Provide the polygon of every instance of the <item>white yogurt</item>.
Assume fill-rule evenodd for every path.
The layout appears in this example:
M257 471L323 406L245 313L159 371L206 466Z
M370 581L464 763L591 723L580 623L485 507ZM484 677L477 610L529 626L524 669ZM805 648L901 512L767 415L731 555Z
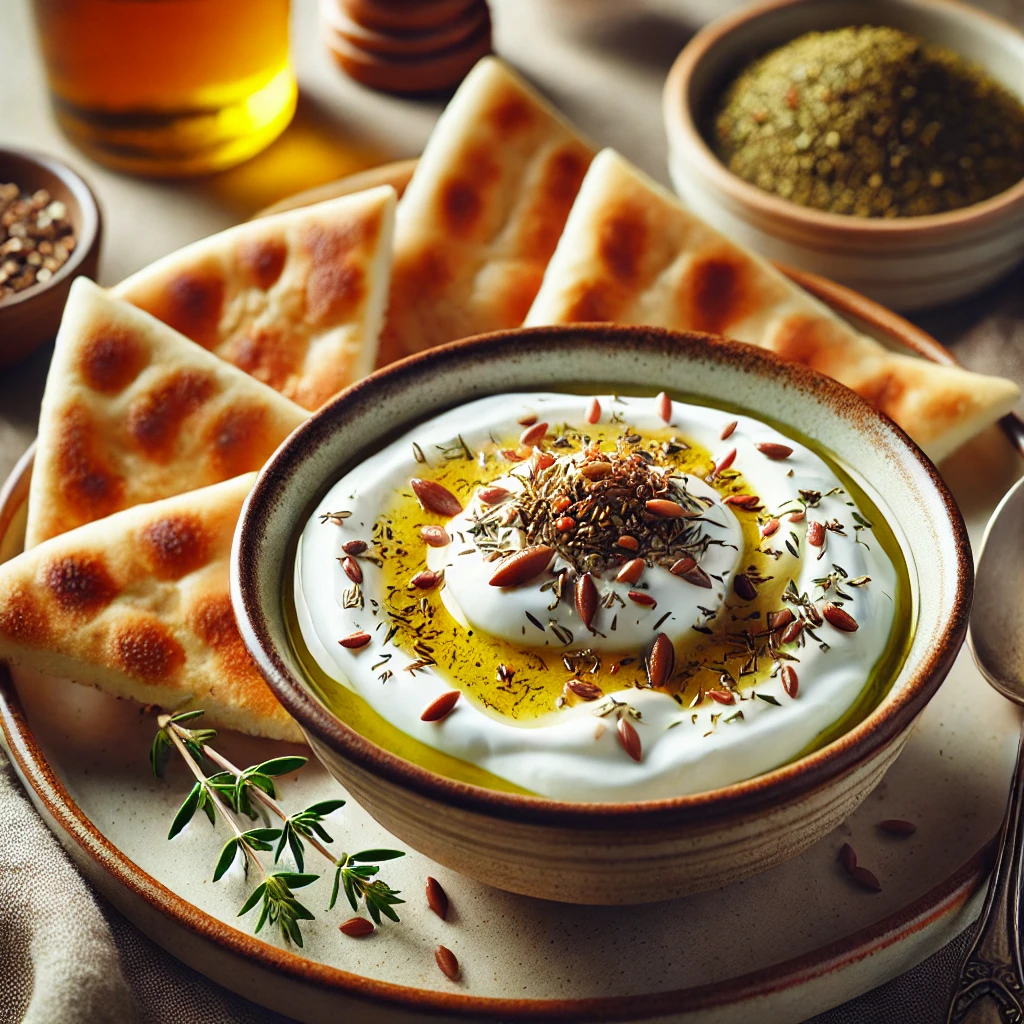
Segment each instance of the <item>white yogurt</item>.
M893 628L897 571L868 528L855 532L852 503L832 468L814 452L755 419L743 416L727 442L719 437L735 415L705 407L673 402L671 428L679 437L706 448L716 457L735 446L735 465L769 510L790 508L799 490L821 492L821 502L799 523L782 522L777 547L781 549L791 529L799 535L799 559L786 551L770 565L773 575L790 578L821 607L829 597L813 581L840 564L850 578L870 577L870 583L847 591L843 608L858 622L857 632L844 632L826 623L815 630L829 648L810 642L799 650L799 693L795 700L786 694L780 675L755 683L756 698L743 684L734 707L706 702L692 711L658 689L630 689L614 695L641 714L632 720L644 751L639 763L627 756L616 734L615 714L597 717L607 701L564 706L525 723L498 715L462 695L454 711L439 723L419 720L426 703L454 687L441 665L412 674L404 670L417 656L387 645L391 674L383 684L372 667L383 652L388 625L382 568L362 559L364 606L343 608L343 596L353 588L339 561L344 541L369 537L376 521L414 477L429 477L429 469L414 458L414 442L424 454L460 435L472 450L519 434L516 420L529 410L551 424L567 423L585 432L590 396L529 393L490 397L456 408L417 427L349 471L324 496L301 534L295 565L295 603L303 640L322 671L366 700L384 719L419 741L543 796L580 801L620 801L663 798L713 789L757 775L794 758L848 711L862 692ZM484 561L465 534L475 505L447 525L454 542L444 548L424 548L424 563L446 572L442 599L456 621L524 647L562 646L551 630L523 630L527 610L546 623L549 616L573 633L573 648L647 649L655 619L679 651L691 638L702 607L715 609L731 596L731 577L744 568L742 533L737 517L712 488L693 477L686 482L689 493L716 499L705 516L721 543L708 547L699 564L714 578L712 590L696 588L658 567L647 567L643 580L657 607L618 606L616 629L612 634L607 609L600 609L588 632L568 600L551 613L539 580L506 591L487 584L496 564ZM665 428L652 399L599 396L603 424L625 422L642 434ZM838 522L846 533L828 532L825 556L806 544L805 531L809 521ZM783 462L768 458L754 446L763 442L783 443L794 450ZM339 640L360 630L371 634L370 644L356 651L340 647ZM352 513L341 525L320 522L321 515L342 508ZM630 588L608 577L597 580L599 593ZM515 489L515 469L502 483Z

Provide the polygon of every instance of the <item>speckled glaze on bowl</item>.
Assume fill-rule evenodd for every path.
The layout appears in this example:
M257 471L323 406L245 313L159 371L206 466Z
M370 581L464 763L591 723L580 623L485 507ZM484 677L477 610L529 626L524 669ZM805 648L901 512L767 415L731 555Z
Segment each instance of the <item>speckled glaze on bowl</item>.
M684 202L703 219L733 240L777 261L828 276L894 309L912 310L949 302L974 294L1006 274L1024 255L1024 180L988 200L946 213L889 220L848 216L808 208L766 192L731 173L704 141L705 119L729 79L754 58L805 33L861 24L892 26L950 48L984 68L1024 101L1024 36L1011 26L974 6L950 0L770 0L766 3L748 5L713 22L693 37L677 58L664 85L663 107L672 183Z
M974 584L970 547L961 514L933 466L901 430L846 388L805 368L781 362L767 352L713 337L648 328L576 325L500 332L446 345L395 364L350 387L296 430L264 468L242 512L232 555L232 597L243 639L276 695L300 724L317 756L371 815L398 838L450 868L506 890L560 901L603 904L651 901L725 885L794 856L844 820L877 784L899 753L918 715L944 678L963 641ZM510 390L549 389L556 382L584 381L728 397L754 415L792 423L867 480L904 536L918 603L918 624L906 663L887 698L866 720L837 741L789 766L719 790L672 799L616 804L567 803L482 789L433 774L364 739L325 708L305 685L287 641L283 616L283 579L293 570L288 547L311 506L359 453L373 451L379 438L463 401Z

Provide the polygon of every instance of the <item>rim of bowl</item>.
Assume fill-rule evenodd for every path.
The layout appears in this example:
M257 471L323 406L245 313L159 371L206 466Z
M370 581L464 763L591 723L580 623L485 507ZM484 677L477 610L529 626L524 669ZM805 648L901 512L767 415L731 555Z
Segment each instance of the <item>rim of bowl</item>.
M902 429L845 386L804 366L783 361L770 352L716 336L657 328L592 323L503 330L464 339L404 358L349 386L300 425L280 446L261 471L242 509L231 554L231 596L242 639L270 688L307 735L373 775L441 803L505 819L570 827L646 826L684 818L695 823L795 799L848 773L907 729L939 687L963 644L973 592L973 561L965 523L954 498L932 463ZM895 698L890 693L866 719L828 745L778 769L717 789L676 797L616 803L573 802L488 789L438 775L371 742L334 715L286 665L270 635L260 604L259 548L262 522L287 492L293 468L317 451L323 431L333 432L345 418L357 418L374 405L377 391L414 382L427 369L461 368L477 360L513 351L521 357L540 347L579 345L581 334L586 341L642 349L667 356L691 353L739 368L825 402L835 414L863 430L865 422L887 434L907 460L925 473L934 489L936 508L948 526L956 551L956 588L940 640L929 650Z
M39 298L77 272L93 250L99 234L101 216L98 202L88 183L69 165L59 159L31 149L0 147L0 167L8 157L37 164L61 180L70 191L81 215L82 225L72 254L64 264L42 287L34 286L6 299L0 306L0 313Z
M665 127L670 143L681 133L687 145L687 157L698 160L705 175L737 204L756 210L762 217L780 219L851 241L896 235L923 242L948 229L979 229L1006 226L1008 209L1024 203L1024 179L994 196L958 209L935 214L899 218L863 218L817 210L766 192L731 172L711 149L694 118L690 93L693 75L698 65L722 39L746 23L768 18L789 7L814 4L822 0L770 0L717 19L694 35L672 64L663 89L663 110ZM891 0L896 6L926 9L982 22L1013 37L1024 53L1024 34L1009 23L989 13L956 0Z

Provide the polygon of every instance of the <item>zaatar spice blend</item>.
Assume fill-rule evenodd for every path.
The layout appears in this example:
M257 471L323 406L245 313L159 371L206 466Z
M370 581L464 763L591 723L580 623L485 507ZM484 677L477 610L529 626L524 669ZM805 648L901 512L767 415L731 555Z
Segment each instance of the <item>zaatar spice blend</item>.
M863 217L917 216L954 210L999 194L1024 177L1024 104L983 71L951 51L892 28L863 26L806 34L751 63L726 90L713 121L713 145L732 173L768 192L820 210Z
M15 183L0 184L0 303L13 294L49 280L68 258L77 244L64 202L53 200L44 188L30 195L22 193Z

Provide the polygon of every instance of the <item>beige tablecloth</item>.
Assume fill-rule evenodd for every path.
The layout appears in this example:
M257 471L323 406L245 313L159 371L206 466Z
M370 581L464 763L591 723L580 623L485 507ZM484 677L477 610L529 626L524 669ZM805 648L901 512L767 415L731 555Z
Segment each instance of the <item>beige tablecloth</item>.
M82 171L97 191L105 217L106 242L100 269L101 283L112 283L165 252L238 221L287 194L383 161L418 154L438 112L437 104L391 98L369 92L348 81L330 63L317 39L315 0L294 0L293 47L302 93L297 119L280 141L250 163L210 179L186 183L153 183L119 176L88 163L59 135L50 116L33 36L28 0L0 0L0 144L23 145L63 155ZM27 801L0 754L0 1024L104 1024L108 1022L261 1024L283 1020L222 990L170 958L117 914L84 883ZM660 113L660 88L669 63L694 30L715 14L742 5L734 0L492 0L497 50L527 74L594 140L614 147L667 184L665 149ZM1024 386L1024 275L1024 270L980 298L916 318L971 368L1011 376ZM962 939L905 976L855 1002L816 1019L816 1024L865 1024L900 1021L921 1024L944 1021L947 993L966 940ZM0 372L0 478L33 439L49 355L45 350L18 367ZM1024 0L986 0L987 8L1024 26Z

